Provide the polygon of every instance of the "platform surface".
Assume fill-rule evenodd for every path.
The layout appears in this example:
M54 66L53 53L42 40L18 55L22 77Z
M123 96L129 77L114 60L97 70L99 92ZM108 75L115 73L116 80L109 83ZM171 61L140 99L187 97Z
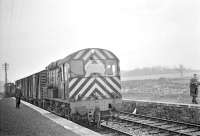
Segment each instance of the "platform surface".
M22 102L20 106L20 109L16 109L15 106L15 99L11 98L2 98L4 99L0 99L0 135L3 136L99 136L101 135L81 126L61 117L55 115L47 111L28 103L23 101Z

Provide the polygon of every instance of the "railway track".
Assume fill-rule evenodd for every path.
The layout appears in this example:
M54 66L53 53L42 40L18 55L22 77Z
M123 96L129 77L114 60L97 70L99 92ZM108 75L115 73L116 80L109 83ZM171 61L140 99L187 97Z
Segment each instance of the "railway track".
M173 136L171 135L178 136L196 136L200 135L200 125L174 121L153 117L146 116L142 115L128 113L124 112L120 112L118 115L113 117L111 121L111 119L106 121L104 120L102 121L101 126L105 128L110 129L113 131L117 132L120 134L132 136L140 135L142 136L147 135L169 136Z
M103 129L99 130L95 128L91 128L84 124L80 124L102 134L108 136L106 135L113 136L111 135L118 136L125 136L123 135L130 136L200 136L200 125L187 123L174 121L170 120L153 117L151 117L143 115L135 114L124 112L120 112L111 118L113 119L106 120L102 120L101 122L101 126L107 130ZM59 116L61 116L61 115L53 111L49 110L47 110Z

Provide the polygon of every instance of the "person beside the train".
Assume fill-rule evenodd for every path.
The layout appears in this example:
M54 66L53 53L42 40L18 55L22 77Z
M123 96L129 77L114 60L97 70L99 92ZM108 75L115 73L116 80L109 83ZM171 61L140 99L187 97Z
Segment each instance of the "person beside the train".
M21 91L21 87L19 86L17 86L15 90L15 94L16 102L16 108L20 108L20 103L22 94Z
M198 104L197 100L196 100L198 96L198 87L200 84L200 82L198 80L197 74L194 74L192 78L190 80L190 96L192 96L192 103L194 104Z

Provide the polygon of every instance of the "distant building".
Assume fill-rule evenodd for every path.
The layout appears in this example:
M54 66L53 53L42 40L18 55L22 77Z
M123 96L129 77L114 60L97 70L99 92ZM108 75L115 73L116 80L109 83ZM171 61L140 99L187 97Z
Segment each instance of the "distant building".
M15 87L14 83L7 83L5 86L5 96L14 96L15 94Z

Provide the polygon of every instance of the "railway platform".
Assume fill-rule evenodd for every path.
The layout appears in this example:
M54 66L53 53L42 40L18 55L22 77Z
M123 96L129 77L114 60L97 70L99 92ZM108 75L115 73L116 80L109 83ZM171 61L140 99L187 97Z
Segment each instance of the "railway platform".
M191 104L181 103L163 102L155 101L139 100L127 99L123 99L123 111L125 111L133 113L133 111L136 111L137 114L145 115L153 117L155 117L172 120L177 121L190 123L195 124L200 124L200 104Z
M33 105L23 101L21 101L20 109L16 109L15 106L15 99L13 98L2 98L4 99L0 99L0 135L3 136L56 136L100 136L100 134L83 127L68 120L53 114L47 111L37 107Z

